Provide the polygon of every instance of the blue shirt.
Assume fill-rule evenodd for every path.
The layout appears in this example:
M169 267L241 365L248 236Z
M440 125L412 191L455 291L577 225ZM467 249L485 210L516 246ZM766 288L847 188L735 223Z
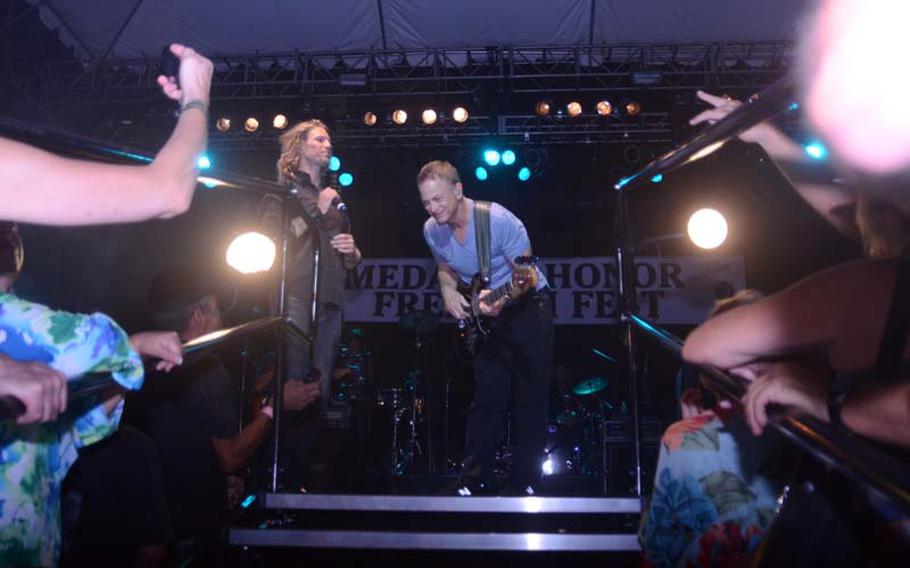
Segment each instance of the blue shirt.
M515 215L499 204L491 202L490 215L491 287L492 290L510 281L512 269L511 262L532 248L526 229L523 224ZM465 241L462 245L458 240L451 225L446 224L440 225L431 217L424 223L424 237L436 261L445 263L454 270L466 284L480 271L475 234L474 206L472 201ZM547 286L547 281L541 270L537 267L538 277L537 290Z

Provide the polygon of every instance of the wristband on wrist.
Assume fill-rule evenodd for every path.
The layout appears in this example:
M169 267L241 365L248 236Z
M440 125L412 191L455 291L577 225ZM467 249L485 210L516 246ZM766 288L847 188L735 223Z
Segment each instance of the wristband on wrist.
M263 407L260 410L261 414L267 415L270 419L274 419L274 410L272 406L268 405Z
M186 103L181 106L181 113L194 108L199 109L204 115L208 116L208 104L199 99L195 99Z

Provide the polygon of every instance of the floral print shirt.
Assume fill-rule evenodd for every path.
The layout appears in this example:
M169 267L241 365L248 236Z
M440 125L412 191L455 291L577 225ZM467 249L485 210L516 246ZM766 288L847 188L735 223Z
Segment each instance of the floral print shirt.
M755 549L777 512L779 494L793 471L792 460L773 431L767 431L760 437L754 437L742 417L721 411L710 411L670 425L663 435L652 496L642 520L640 535L643 553L643 567L730 568L741 566Z
M19 425L12 421L0 421L0 566L55 566L59 558L61 539L60 498L62 481L77 458L77 449L93 443L116 431L122 411L123 402L109 414L105 411L101 399L93 399L69 404L67 411L55 421L42 424ZM84 315L52 310L44 306L25 301L11 294L0 294L0 352L14 360L41 362L61 372L70 380L86 373L109 372L118 384L128 389L139 389L144 376L141 358L130 346L127 334L109 317L102 314Z

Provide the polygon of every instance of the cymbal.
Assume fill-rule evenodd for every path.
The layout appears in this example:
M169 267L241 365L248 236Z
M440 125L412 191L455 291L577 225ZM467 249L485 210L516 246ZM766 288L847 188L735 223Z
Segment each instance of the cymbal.
M585 396L597 393L607 388L608 384L608 380L604 377L590 377L575 384L572 388L572 392L581 396Z
M413 311L405 314L399 318L399 326L405 331L413 333L427 333L436 329L439 325L440 315L430 310Z

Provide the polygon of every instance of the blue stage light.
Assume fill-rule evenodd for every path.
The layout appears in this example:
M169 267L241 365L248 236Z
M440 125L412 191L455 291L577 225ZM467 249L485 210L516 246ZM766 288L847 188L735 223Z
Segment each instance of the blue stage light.
M339 184L343 187L348 187L352 185L354 181L354 178L352 174L346 172L341 174L338 178Z
M531 176L531 170L527 167L522 167L518 173L518 179L523 182L528 181Z
M809 156L815 159L822 160L826 158L828 153L826 148L822 144L818 142L810 142L804 146L804 150Z
M488 177L487 169L481 166L478 166L475 171L475 175L477 179L481 181L485 181Z
M483 152L484 161L490 166L495 166L499 164L501 160L501 154L496 150L488 149Z
M510 150L505 150L501 155L501 160L503 165L507 165L508 166L514 164L516 160L516 155L514 151Z
M339 171L341 167L341 159L336 156L331 156L328 167L329 171Z
M206 170L210 168L212 164L211 159L205 154L201 154L197 159L197 168L201 170Z
M654 175L651 179L651 183L659 183L663 181L663 174L659 174Z

